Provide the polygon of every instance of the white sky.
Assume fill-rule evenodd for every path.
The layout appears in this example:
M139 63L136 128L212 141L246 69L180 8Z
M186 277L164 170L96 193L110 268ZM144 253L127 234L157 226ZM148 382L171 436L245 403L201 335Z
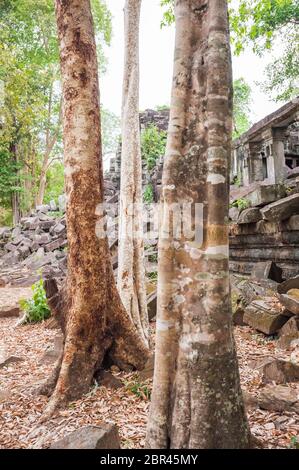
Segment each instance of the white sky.
M174 27L160 28L162 13L159 0L143 0L142 5L140 31L140 109L153 108L159 105L169 104L170 100L174 43ZM105 107L120 116L123 67L123 12L124 0L105 0L113 16L113 37L111 47L105 52L109 61L106 74L100 79L101 95L101 101ZM239 57L233 57L233 68L234 78L244 77L252 89L252 113L251 117L253 124L282 105L270 101L254 82L263 80L263 71L268 59L258 57L248 50Z

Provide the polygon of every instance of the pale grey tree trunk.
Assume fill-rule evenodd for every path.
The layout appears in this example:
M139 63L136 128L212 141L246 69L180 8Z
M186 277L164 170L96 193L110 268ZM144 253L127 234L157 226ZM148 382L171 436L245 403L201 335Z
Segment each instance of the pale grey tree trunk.
M162 213L162 227L159 251L158 286L158 308L154 381L147 435L147 447L152 448L246 448L250 446L250 435L243 403L232 326L228 256L228 186L232 120L232 85L227 6L226 0L175 0L176 36L172 98L167 148L163 176ZM166 235L169 208L172 203L203 204L203 243L182 236L175 240L171 233Z
M147 312L143 241L142 232L142 171L140 141L139 110L139 29L141 0L126 0L124 12L125 52L123 87L122 120L122 139L121 172L119 231L118 272L118 288L123 303L133 322L137 328L146 345L148 345L149 339L148 316Z

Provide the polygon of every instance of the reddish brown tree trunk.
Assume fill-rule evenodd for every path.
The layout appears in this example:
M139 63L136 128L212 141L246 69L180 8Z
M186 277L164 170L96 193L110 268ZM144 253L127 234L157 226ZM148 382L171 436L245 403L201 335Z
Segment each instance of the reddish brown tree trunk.
M51 310L60 320L65 339L63 354L52 377L43 391L50 392L55 388L48 406L44 414L44 418L50 416L56 408L66 401L77 398L88 390L96 370L102 367L106 359L123 367L142 367L147 357L147 350L144 346L120 301L115 285L106 236L99 238L96 234L96 230L101 222L97 205L103 202L103 187L99 99L98 70L90 0L56 0L56 14L58 30L63 90L63 109L65 176L67 203L68 269L66 284L59 293L54 282L47 282L46 286Z
M226 0L175 0L176 39L171 109L167 148L163 176L162 211L162 226L159 250L157 331L154 381L146 444L151 448L245 448L249 446L249 434L240 385L237 359L232 331L228 257L228 184L232 118L232 97L231 64ZM195 203L203 206L203 239L182 235L177 237L168 231L168 214L173 204L189 203L193 211L192 221L195 226Z

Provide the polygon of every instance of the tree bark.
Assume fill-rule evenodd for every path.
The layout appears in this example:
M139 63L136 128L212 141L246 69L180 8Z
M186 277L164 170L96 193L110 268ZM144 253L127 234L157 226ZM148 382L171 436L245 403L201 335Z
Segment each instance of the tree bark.
M107 237L100 237L96 235L97 226L101 223L98 205L103 202L103 179L102 168L98 73L97 59L90 0L56 0L56 14L59 39L63 94L64 153L67 206L68 271L65 285L59 292L54 281L46 283L46 288L52 313L59 319L65 338L61 367L57 367L44 390L49 394L56 386L42 419L45 419L52 415L55 409L67 401L79 397L88 390L95 372L109 361L117 364L121 367L142 367L147 358L147 351L140 339L135 328L122 305L116 288L110 258Z
M228 257L228 186L232 120L232 85L227 6L226 0L175 0L176 38L171 109L167 148L163 174L162 219L158 274L158 310L154 381L147 435L147 447L152 448L248 448L251 441L242 396L232 326ZM168 212L172 203L190 202L193 209L196 203L203 204L203 242L181 236L176 239L171 233L167 236ZM192 223L196 222L193 214Z
M12 220L14 226L18 224L19 224L21 216L20 200L20 196L19 192L16 190L12 192L11 197ZM12 143L10 147L10 151L14 165L18 163L17 147L16 143ZM19 184L18 183L19 175L19 169L16 169L16 178L15 185Z
M118 262L118 287L122 301L126 309L139 332L144 342L148 347L149 341L149 330L146 295L144 259L142 207L142 169L140 139L139 108L139 29L141 0L126 0L124 12L125 28L125 53L123 87L122 120L122 143L121 166L119 239Z
M42 205L43 203L46 186L47 180L47 172L50 165L49 159L52 151L57 141L59 130L61 123L61 114L62 104L60 101L60 108L57 126L52 135L50 131L52 114L52 110L53 102L52 104L53 96L53 89L54 83L50 90L49 98L48 111L48 122L47 126L46 135L45 149L42 162L41 175L40 173L38 192L36 199L36 205Z

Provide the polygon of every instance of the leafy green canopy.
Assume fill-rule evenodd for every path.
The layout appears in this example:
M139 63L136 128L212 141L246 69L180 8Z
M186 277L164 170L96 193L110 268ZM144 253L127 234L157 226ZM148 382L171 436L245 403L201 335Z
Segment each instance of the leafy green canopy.
M282 53L277 57L266 67L265 72L264 82L260 84L262 89L272 98L278 101L286 101L299 94L299 0L229 0L229 9L231 38L234 54L239 55L248 45L257 54L262 56L271 49L275 50L277 45L283 48ZM169 25L174 22L174 0L161 0L161 5L164 10L161 26Z
M3 84L3 92L0 97L0 151L3 159L5 154L6 163L5 167L7 184L11 183L8 188L4 183L0 188L0 201L7 201L12 193L26 187L27 191L22 198L32 202L36 191L44 156L54 133L58 136L55 144L51 151L51 162L62 158L62 148L60 124L61 95L58 44L53 0L0 0L0 85ZM100 62L102 71L104 62L103 45L110 45L112 27L111 22L111 15L104 0L91 0L94 19L98 52L101 57ZM9 165L9 158L16 163ZM31 180L30 184L25 184L26 179Z
M267 92L269 96L279 101L285 101L290 99L299 93L299 86L298 82L299 70L299 4L298 0L236 0L230 2L230 19L232 43L234 47L235 54L240 54L246 46L250 46L255 53L262 56L269 50L275 51L277 45L283 48L282 53L277 57L266 67L265 74L265 81L261 85L263 90Z
M141 149L142 159L146 161L147 166L148 170L152 170L155 166L156 162L159 157L164 156L166 145L167 136L167 132L162 130L161 131L153 124L142 131L141 136Z
M245 82L244 78L241 78L234 80L233 85L234 95L233 118L234 127L233 128L233 138L239 137L240 135L248 130L251 124L250 119L251 89L249 85Z

